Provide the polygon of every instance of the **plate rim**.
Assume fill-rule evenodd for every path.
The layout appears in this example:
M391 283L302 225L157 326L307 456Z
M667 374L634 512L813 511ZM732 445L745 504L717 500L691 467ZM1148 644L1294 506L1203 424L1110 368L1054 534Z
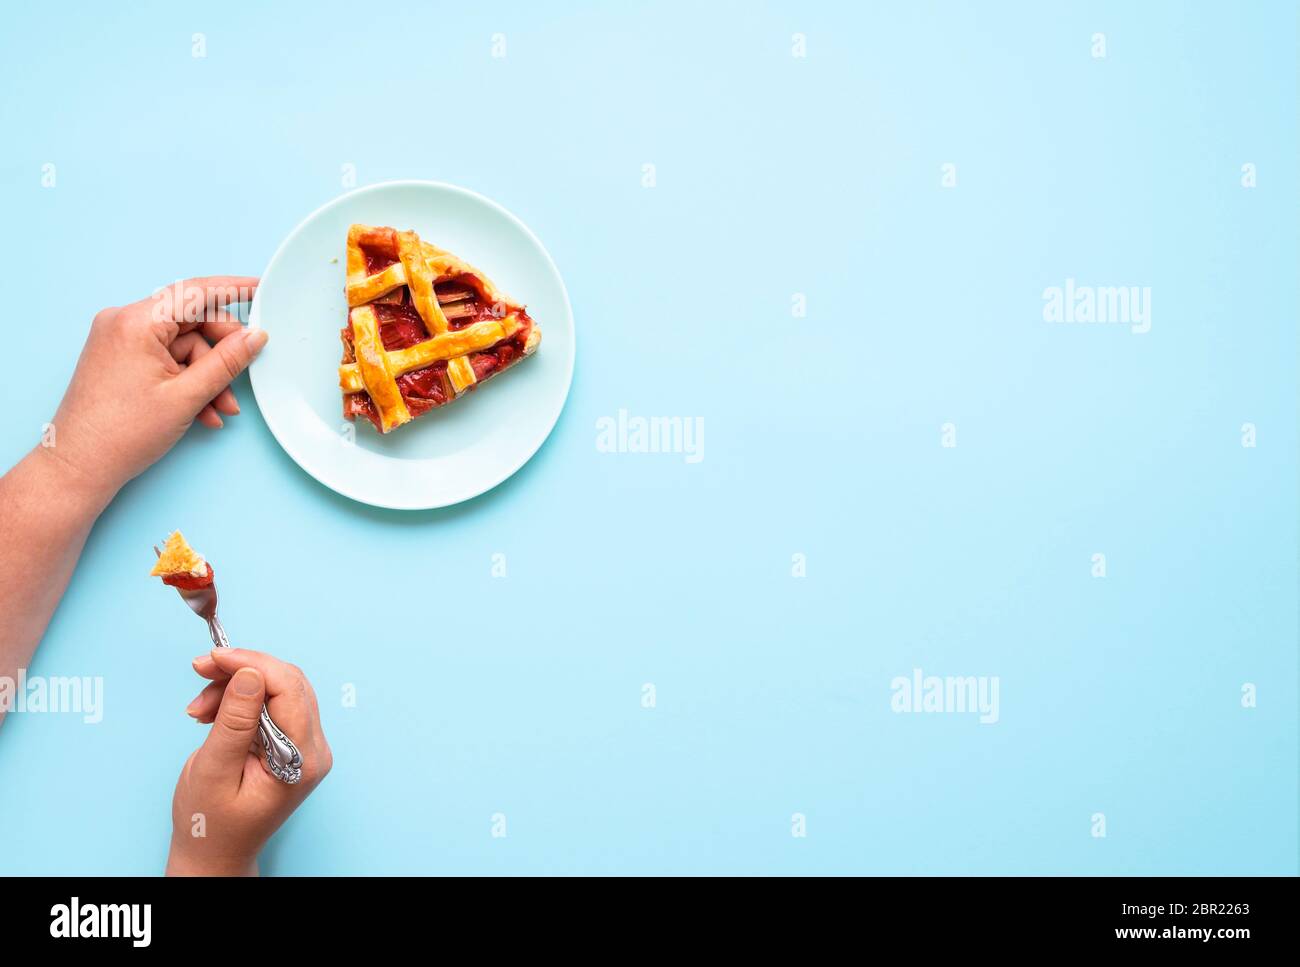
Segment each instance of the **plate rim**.
M413 502L391 502L360 495L350 488L327 481L303 460L298 451L287 443L270 419L258 392L255 374L258 369L256 359L249 368L250 385L263 421L280 447L300 469L324 487L349 499L365 505L399 511L431 510L458 505L490 491L512 477L535 456L553 432L568 402L576 364L577 335L572 306L564 279L548 249L522 219L496 201L472 189L446 182L422 179L397 179L354 188L323 203L299 221L278 246L259 278L259 282L270 273L290 245L310 223L330 209L354 197L385 188L417 186L435 188L466 196L496 210L521 230L540 252L558 283L571 333L571 346L561 399L546 431L540 435L538 442L501 476L477 489L477 484L448 499L419 499ZM260 328L258 293L249 307L248 328Z

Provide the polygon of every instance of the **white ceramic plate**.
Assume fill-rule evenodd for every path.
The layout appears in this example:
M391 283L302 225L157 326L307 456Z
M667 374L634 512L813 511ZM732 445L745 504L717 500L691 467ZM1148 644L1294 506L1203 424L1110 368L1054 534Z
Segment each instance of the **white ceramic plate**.
M501 206L469 190L437 182L401 181L363 187L336 199L307 217L281 245L264 273L250 312L250 325L267 329L271 339L249 372L255 398L274 437L298 465L330 489L361 502L394 509L424 509L451 505L481 494L513 475L540 447L558 420L570 387L575 359L575 329L565 287L551 258L529 228ZM524 305L541 329L543 341L535 354L461 398L382 436L363 418L353 424L343 419L337 373L341 357L340 330L346 325L345 244L348 227L355 222L413 230L430 243L450 251L484 272L504 292Z

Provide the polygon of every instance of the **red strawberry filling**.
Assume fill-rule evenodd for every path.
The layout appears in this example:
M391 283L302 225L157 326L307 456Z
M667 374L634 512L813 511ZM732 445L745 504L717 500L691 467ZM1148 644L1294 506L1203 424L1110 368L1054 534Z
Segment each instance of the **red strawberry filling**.
M386 351L395 351L432 338L411 302L408 288L404 286L372 304L380 327L380 338ZM398 389L413 417L454 400L455 394L447 373L447 361L441 361L430 366L408 372L397 378ZM451 330L458 330L480 321L500 317L500 307L485 303L469 276L436 284L435 291ZM485 350L469 354L468 358L478 381L484 380L522 357L531 327L531 321L524 310L517 310L523 325L512 337ZM368 394L361 392L344 395L344 417L351 419L361 415L366 418L378 429L382 428L380 418ZM394 263L392 259L366 251L367 271L373 275ZM344 363L355 359L351 326L346 326L341 334L345 346Z
M163 575L162 579L165 584L184 590L198 590L211 585L214 579L214 573L210 564L206 564L206 574L201 577L186 573Z

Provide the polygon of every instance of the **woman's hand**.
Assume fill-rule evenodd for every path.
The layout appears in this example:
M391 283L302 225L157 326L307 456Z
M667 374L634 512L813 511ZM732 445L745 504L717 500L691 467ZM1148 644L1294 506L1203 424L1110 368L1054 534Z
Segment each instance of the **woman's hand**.
M249 331L223 307L251 300L259 280L247 277L213 277L178 283L132 305L102 310L94 319L72 379L52 423L45 428L40 444L0 478L0 530L6 549L0 557L0 677L11 677L27 666L66 587L92 525L121 487L167 452L195 420L219 428L222 416L240 411L228 384L248 366L267 340L265 331Z
M212 680L186 709L197 721L214 723L205 743L185 763L173 799L173 831L167 875L257 875L257 855L267 840L320 782L332 767L332 754L322 732L315 694L300 669L261 653L239 649L217 649L193 661L197 674ZM286 786L266 770L256 733L263 701L274 720L294 742L304 759L300 783Z
M235 415L240 409L228 385L250 364L268 339L265 330L249 330L223 307L250 300L259 281L254 277L195 278L158 291L155 295L125 307L104 309L95 317L70 385L53 420L54 435L44 446L106 503L119 488L164 455L196 419L213 429L222 427L221 415Z

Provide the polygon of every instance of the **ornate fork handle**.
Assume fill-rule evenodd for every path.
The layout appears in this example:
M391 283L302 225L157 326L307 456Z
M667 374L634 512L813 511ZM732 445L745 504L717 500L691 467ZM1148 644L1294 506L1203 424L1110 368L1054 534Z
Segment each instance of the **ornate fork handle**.
M267 767L275 777L287 784L295 784L301 780L302 757L295 745L274 722L264 704L261 711L258 733L265 752ZM208 622L211 639L216 647L225 648L232 647L218 618L214 615Z

